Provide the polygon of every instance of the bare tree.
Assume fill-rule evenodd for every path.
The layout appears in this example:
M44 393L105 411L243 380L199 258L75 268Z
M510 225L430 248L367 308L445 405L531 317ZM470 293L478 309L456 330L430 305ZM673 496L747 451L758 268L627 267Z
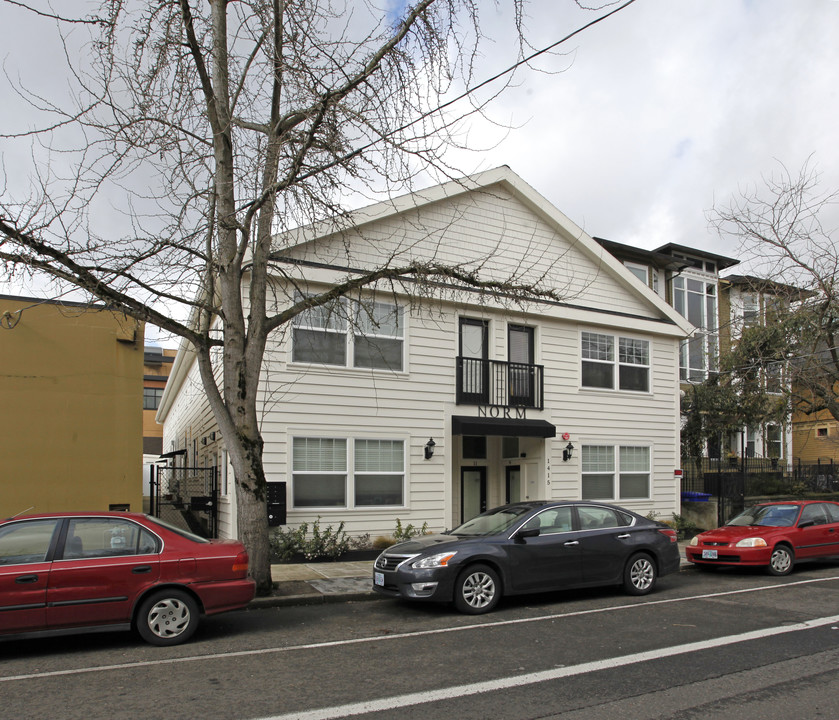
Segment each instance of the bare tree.
M766 322L761 326L749 328L731 363L733 372L745 375L782 368L785 394L792 402L793 409L806 415L827 411L839 421L839 251L829 222L835 222L839 191L824 191L819 188L820 176L807 162L796 175L782 167L779 173L765 179L762 187L743 192L727 207L714 210L713 221L721 235L738 239L742 255L767 282L754 286L757 294L772 285L781 301L764 308Z
M479 97L470 91L481 32L477 0L414 0L396 17L387 16L375 3L343 0L105 0L96 15L84 18L60 17L14 1L57 26L68 58L82 58L69 66L75 101L70 108L14 82L15 90L49 121L34 131L3 136L9 139L34 139L33 156L43 160L33 166L27 195L18 187L0 187L0 258L8 275L28 271L81 290L96 301L181 337L194 353L207 397L225 442L235 475L240 533L251 555L251 572L262 594L271 589L261 434L256 408L260 372L269 336L300 313L375 284L410 277L415 294L433 282L526 298L561 296L546 277L498 284L481 276L481 263L445 265L433 261L385 262L335 284L328 292L272 297L272 240L290 229L341 215L367 193L405 191L422 173L457 174L444 161L470 114L481 113L504 83ZM528 52L522 32L522 0L509 0L518 61ZM131 230L115 233L100 220L119 215ZM466 100L466 107L448 104L455 96ZM90 34L82 47L77 40L83 30Z

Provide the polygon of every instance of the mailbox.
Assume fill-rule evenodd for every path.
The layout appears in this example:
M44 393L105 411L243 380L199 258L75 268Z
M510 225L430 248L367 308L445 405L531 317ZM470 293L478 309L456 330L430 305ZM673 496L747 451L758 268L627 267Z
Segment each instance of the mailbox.
M286 524L287 520L286 515L287 511L286 494L286 482L267 482L267 503L268 523L269 527L277 527Z

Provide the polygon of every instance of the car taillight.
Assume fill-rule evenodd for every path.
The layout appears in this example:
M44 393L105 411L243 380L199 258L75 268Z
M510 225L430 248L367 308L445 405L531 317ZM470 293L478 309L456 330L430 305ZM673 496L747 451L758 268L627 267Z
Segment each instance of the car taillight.
M671 543L677 543L677 534L676 530L669 528L661 528L657 531L669 538Z
M247 551L242 551L237 556L234 562L232 569L234 573L241 573L246 576L249 564L249 557Z

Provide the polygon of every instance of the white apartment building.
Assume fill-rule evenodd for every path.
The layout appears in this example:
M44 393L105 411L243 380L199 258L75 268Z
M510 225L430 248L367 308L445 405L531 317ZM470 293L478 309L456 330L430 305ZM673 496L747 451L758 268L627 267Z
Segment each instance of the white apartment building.
M427 260L479 270L481 277L522 284L546 279L562 298L515 303L501 296L454 291L443 283L419 298L408 283L367 289L330 307L305 312L275 337L266 354L260 403L266 479L285 496L288 526L320 518L322 525L344 522L348 534L390 535L397 520L442 531L490 507L523 499L588 498L612 502L644 514L653 511L665 517L680 510L680 488L673 471L679 467L679 345L693 330L688 320L506 166L363 209L339 229L333 224L300 229L293 237L276 238L276 297L323 290L360 269ZM221 436L215 427L188 351L180 350L157 417L164 425L164 452L177 453L188 464L219 467L221 502L219 535L235 535L235 496Z

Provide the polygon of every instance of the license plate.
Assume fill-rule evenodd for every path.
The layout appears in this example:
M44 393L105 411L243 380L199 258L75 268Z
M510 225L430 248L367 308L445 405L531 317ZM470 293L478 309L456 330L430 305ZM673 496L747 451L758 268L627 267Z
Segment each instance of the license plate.
M702 559L712 559L710 560L718 559L718 551L716 550L702 549Z
M384 577L383 573L375 572L374 573L374 584L378 586L384 586Z

